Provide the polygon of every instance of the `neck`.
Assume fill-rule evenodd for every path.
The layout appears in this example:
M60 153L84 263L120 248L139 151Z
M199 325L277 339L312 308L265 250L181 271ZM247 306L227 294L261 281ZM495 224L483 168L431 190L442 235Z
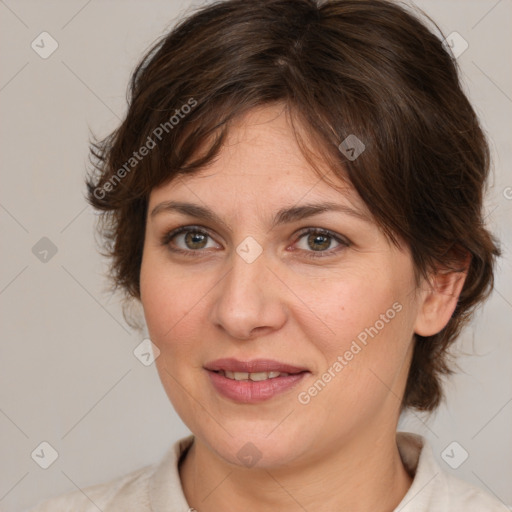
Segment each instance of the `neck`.
M335 510L357 512L381 511L390 512L398 505L412 483L412 479L403 466L396 444L396 432L392 431L370 439L360 434L347 445L335 451L331 449L317 452L314 458L292 466L263 469L253 468L243 468L227 463L196 438L180 468L180 475L185 495L190 506L200 512L211 512L221 510L242 510L259 512L309 510L324 512Z

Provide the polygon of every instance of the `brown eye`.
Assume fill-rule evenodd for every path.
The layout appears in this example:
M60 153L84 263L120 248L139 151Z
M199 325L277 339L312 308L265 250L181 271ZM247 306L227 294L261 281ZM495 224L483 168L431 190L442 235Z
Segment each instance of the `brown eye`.
M349 241L340 236L323 229L317 228L309 228L301 233L296 243L297 248L302 251L309 257L317 257L328 256L338 252L350 245Z
M207 232L192 226L185 226L177 229L165 235L162 240L163 245L166 245L171 251L186 253L200 252L204 249L219 248L219 246Z
M207 245L208 235L203 233L188 231L184 236L184 241L187 248L192 249L202 249Z
M341 241L337 240L332 234L316 230L310 230L300 236L298 244L297 244L299 249L309 251L322 252L337 247Z
M323 234L309 234L307 237L307 241L308 247L315 251L321 251L329 249L333 238Z

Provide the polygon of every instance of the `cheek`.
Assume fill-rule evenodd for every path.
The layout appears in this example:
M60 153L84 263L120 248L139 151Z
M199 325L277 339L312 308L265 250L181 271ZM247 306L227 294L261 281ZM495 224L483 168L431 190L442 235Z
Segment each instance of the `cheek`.
M320 369L320 381L327 382L326 391L318 402L325 401L326 407L335 403L340 407L336 410L359 410L361 404L366 404L371 410L378 407L390 392L399 396L407 370L414 324L415 307L410 294L413 284L407 272L407 266L402 266L403 273L379 272L371 267L360 271L355 270L333 280L327 280L307 290L308 301L322 322L310 315L303 316L302 328L321 354L324 366ZM316 388L324 389L322 382Z
M209 287L209 281L201 278L193 278L194 271L171 265L165 261L165 256L148 251L144 256L141 268L140 282L141 292L141 300L147 325L152 341L158 345L164 345L176 337L176 333L190 324L189 318L201 308L201 299L207 294Z
M141 273L141 297L150 339L160 349L160 354L155 363L164 389L174 408L184 422L191 428L195 425L195 418L202 414L198 404L189 396L202 396L198 389L202 382L202 364L205 348L208 344L208 333L205 329L208 306L208 293L216 282L206 277L194 276L192 272L178 271L167 264L148 259L144 264Z
M403 309L403 303L408 285L406 281L391 277L369 265L368 268L353 268L331 274L328 278L318 279L312 278L296 280L294 291L310 309L302 315L302 326L309 334L309 338L317 341L322 352L332 358L332 354L348 349L352 341L358 338L364 342L365 336L370 336L369 331L374 335L376 326L379 337L396 329L395 317L399 316L397 309Z
M199 411L191 412L194 408L183 389L194 390L195 382L190 380L194 373L192 370L199 352L198 344L201 337L201 322L195 320L204 308L204 304L200 299L204 292L202 286L182 273L178 274L169 267L158 263L150 258L143 262L141 270L141 299L150 339L161 351L155 362L163 387L175 409L187 425Z
M188 297L178 293L164 291L163 293L151 293L144 302L144 312L150 338L159 349L163 357L159 358L161 363L168 359L173 362L178 353L185 358L188 352L192 353L194 345L200 339L199 322L193 321L193 316L199 312L199 304L194 308L185 306L189 303Z

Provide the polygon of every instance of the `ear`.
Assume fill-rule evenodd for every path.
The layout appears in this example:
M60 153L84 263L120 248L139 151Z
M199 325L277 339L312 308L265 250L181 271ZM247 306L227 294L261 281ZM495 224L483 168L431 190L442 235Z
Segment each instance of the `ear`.
M416 320L414 332L424 337L431 336L441 331L448 323L455 309L466 278L471 258L470 253L466 252L463 258L457 258L458 268L439 267L431 273L428 280L424 280L421 293L422 299L420 303L419 310Z

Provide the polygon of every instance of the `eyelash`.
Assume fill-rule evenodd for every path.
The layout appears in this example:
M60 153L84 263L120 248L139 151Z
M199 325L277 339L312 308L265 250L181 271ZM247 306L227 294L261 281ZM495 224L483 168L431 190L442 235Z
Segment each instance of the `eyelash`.
M306 258L316 259L329 256L338 251L351 245L349 241L339 236L328 230L321 228L305 228L297 234L294 244L301 240L304 236L312 234L326 236L334 240L340 244L338 247L324 251L305 251ZM180 234L190 232L205 235L212 239L211 235L201 226L188 225L180 227L165 234L162 238L161 243L173 252L181 254L190 257L197 257L202 255L203 250L186 250L170 246L171 240Z

